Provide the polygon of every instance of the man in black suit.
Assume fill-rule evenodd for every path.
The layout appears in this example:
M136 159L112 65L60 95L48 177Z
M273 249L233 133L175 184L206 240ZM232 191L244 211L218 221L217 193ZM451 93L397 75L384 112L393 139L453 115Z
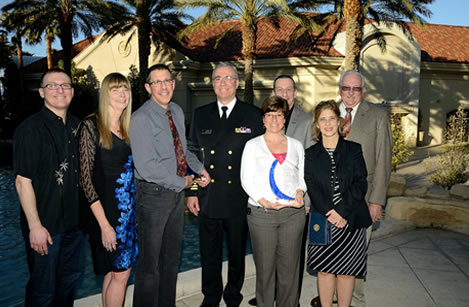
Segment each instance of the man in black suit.
M247 141L263 132L260 109L254 106L243 103L236 98L236 91L239 85L238 75L235 67L228 63L221 63L215 67L212 76L212 82L217 101L196 109L193 116L189 138L193 144L199 147L204 157L203 162L211 177L211 183L204 188L199 188L196 196L189 196L187 202L188 208L194 215L199 216L200 247L202 271L202 291L204 298L201 307L219 306L222 296L227 306L239 306L243 297L241 291L244 280L247 231L246 213L248 196L241 187L240 178L240 165L242 152ZM222 252L224 235L226 235L228 252L228 280L224 290L222 279Z

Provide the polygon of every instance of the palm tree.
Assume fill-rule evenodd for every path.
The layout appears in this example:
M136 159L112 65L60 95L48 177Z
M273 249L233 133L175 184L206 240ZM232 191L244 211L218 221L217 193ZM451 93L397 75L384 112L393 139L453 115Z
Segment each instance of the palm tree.
M23 54L22 39L26 31L24 25L20 21L20 17L17 12L13 11L14 12L6 12L2 13L1 18L1 27L8 32L14 32L15 34L11 39L16 47L17 58L18 62L19 84L20 93L19 94L20 101L18 106L23 107L25 101L24 94L24 75Z
M8 37L8 31L1 29L0 30L0 69L5 67L11 60L11 56L12 57L14 53L14 49L12 45L8 42L7 35Z
M63 51L63 56L64 70L70 74L72 57L71 53L74 36L76 38L81 31L88 39L92 39L92 34L94 30L99 30L101 25L99 17L100 13L106 10L109 6L108 2L103 0L15 0L3 7L4 13L9 12L14 12L19 16L24 16L19 21L21 25L25 27L26 34L29 35L29 41L36 44L43 33L46 33L46 42L51 44L54 37L58 34ZM49 58L51 54L48 54Z
M184 8L207 7L205 14L196 19L193 23L185 28L180 33L181 38L182 37L206 26L210 24L220 23L227 20L238 20L241 28L242 36L242 54L244 61L244 79L245 83L244 96L245 103L253 103L253 63L256 53L257 27L260 20L264 19L278 28L279 17L283 17L293 21L305 28L314 30L320 27L315 22L304 13L300 12L296 12L289 8L288 4L293 1L279 0L176 0L176 2L181 9ZM222 34L218 40L217 44L225 37L227 33L234 30L235 25L232 25Z
M31 45L39 44L42 40L43 33L46 43L46 49L47 63L49 69L53 67L52 54L52 43L59 34L58 20L54 19L54 15L51 15L51 8L44 7L45 3L44 1L30 0L21 0L10 3L3 8L6 11L15 11L19 18L19 22L22 22L25 26L25 38L27 43Z
M330 24L336 26L337 32L345 22L346 32L346 49L344 69L348 70L352 69L359 70L359 58L362 44L363 30L366 21L369 21L372 28L374 37L376 38L380 47L385 50L386 46L386 42L382 33L378 27L382 24L389 27L395 24L411 39L412 35L410 28L407 22L410 21L422 26L425 22L424 18L429 18L432 12L426 7L435 0L401 0L397 1L381 0L320 0L315 2L321 5L333 8L333 10L324 14L336 20ZM309 0L297 1L303 3L308 3Z
M177 33L184 25L182 18L191 19L191 17L175 9L174 0L121 0L123 6L116 5L107 11L106 15L102 16L103 20L102 22L109 25L106 29L105 38L110 39L119 34L124 34L133 30L135 26L137 27L139 58L139 79L140 79L138 91L140 101L136 104L136 108L146 100L147 94L144 88L146 71L148 67L148 58L150 54L152 42L158 48L161 43ZM129 43L133 35L132 33L127 42Z
M93 40L92 32L96 30L99 30L101 26L99 15L102 11L108 9L109 5L106 1L100 0L40 0L45 1L55 7L56 15L55 15L59 25L59 37L63 51L64 69L67 73L71 74L72 50L73 38L78 36L78 32L82 32L88 39Z

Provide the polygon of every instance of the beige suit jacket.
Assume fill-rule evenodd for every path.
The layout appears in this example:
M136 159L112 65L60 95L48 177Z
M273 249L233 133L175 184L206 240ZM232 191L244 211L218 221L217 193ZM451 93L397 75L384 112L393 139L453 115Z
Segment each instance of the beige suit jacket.
M386 108L372 103L362 101L359 105L352 122L352 126L347 139L361 144L364 157L368 173L367 182L368 180L368 190L365 198L368 203L373 203L383 205L385 204L387 191L391 172L392 146L392 137L389 113Z

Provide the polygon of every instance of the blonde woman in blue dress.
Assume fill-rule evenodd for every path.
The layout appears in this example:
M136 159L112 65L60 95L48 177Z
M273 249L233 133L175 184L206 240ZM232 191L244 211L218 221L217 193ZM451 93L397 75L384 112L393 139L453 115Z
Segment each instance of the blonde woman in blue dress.
M80 182L91 211L87 227L92 255L94 270L97 275L104 275L102 291L102 302L104 307L117 306L123 306L128 279L130 275L131 267L137 256L137 241L135 207L135 189L132 158L129 140L129 132L131 108L131 93L130 82L122 75L118 73L111 73L104 78L100 92L98 112L85 118L80 125L79 136L80 168Z

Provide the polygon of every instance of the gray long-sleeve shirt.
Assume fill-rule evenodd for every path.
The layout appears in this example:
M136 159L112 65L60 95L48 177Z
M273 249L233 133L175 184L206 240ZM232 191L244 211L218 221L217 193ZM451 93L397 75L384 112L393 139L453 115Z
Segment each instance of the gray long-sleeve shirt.
M185 179L177 174L177 164L172 135L167 114L167 110L158 105L153 99L150 99L132 115L130 129L130 138L135 170L135 178L149 182L155 183L171 190L178 192L183 190L185 186ZM202 164L197 160L196 156L187 150L187 143L185 135L184 116L182 108L174 102L170 102L168 108L171 112L182 144L188 165L194 171L199 173L204 169Z

